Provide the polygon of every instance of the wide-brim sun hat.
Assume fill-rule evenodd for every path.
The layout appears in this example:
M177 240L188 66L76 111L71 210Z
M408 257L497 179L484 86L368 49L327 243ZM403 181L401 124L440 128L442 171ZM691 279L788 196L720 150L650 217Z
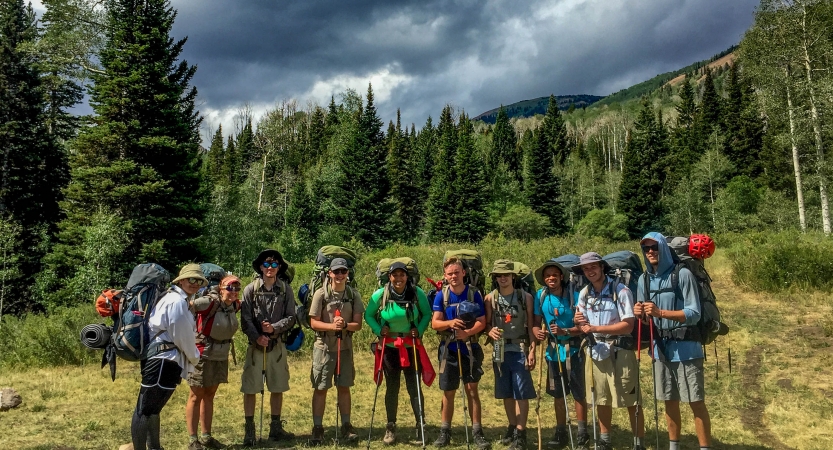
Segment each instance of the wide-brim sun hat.
M562 275L563 279L567 278L567 271L562 265L557 262L553 260L548 260L541 266L534 271L534 275L537 282L542 286L546 286L543 275L544 271L549 267L555 267L559 269Z
M262 265L265 260L270 257L281 265L278 269L278 275L279 275L286 271L287 265L280 252L276 250L272 249L265 249L252 261L252 266L255 272L262 275Z
M571 269L574 273L584 276L582 266L595 263L602 263L603 267L603 273L608 273L611 269L609 263L603 259L601 255L596 252L588 252L581 255L579 259L579 263L572 267Z
M194 278L202 280L203 284L207 284L208 282L203 273L200 265L195 263L190 263L182 267L180 271L178 276L171 282L175 284L180 281L189 278Z
M513 261L509 260L501 259L503 260L495 260L492 271L489 273L489 277L492 277L498 274L516 274L515 265Z

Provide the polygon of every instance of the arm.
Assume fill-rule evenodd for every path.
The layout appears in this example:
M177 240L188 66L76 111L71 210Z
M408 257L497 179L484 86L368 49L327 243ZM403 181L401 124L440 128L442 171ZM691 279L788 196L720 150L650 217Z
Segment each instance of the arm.
M241 305L241 330L248 338L250 343L256 342L261 335L260 323L253 311L253 307L254 295L252 286L250 285L245 288Z
M533 300L533 322L531 330L536 340L540 342L546 338L546 333L541 325L544 320L541 303L545 287L536 294Z
M416 325L420 336L424 335L425 330L426 330L431 322L432 314L431 308L425 293L421 288L417 287L416 289L417 293L417 306L420 313L420 322Z
M534 311L534 303L532 295L528 293L525 293L526 311L532 311L532 313L527 315L527 328L529 335L530 346L530 350L534 353L537 341L536 333L534 331L536 321ZM540 324L540 320L536 322Z
M196 365L199 361L200 355L194 336L195 325L193 316L188 308L188 304L183 301L177 301L169 306L169 310L166 314L169 320L166 331L172 342L182 353L192 365Z
M284 299L285 303L284 312L284 317L272 324L274 330L270 337L274 338L287 331L295 324L296 318L294 293L293 293L289 284L281 281L284 285L285 290Z
M348 286L347 289L351 289L354 297L352 311L352 316L346 326L347 331L352 332L359 331L362 327L363 322L362 318L364 313L364 305L358 291Z
M382 326L380 322L376 319L376 314L379 309L380 300L384 292L384 287L371 294L372 295L364 312L364 318L373 333L378 336L380 335Z
M594 333L614 335L624 335L628 334L632 331L635 318L631 317L611 325L599 326L586 325L581 328L586 333Z

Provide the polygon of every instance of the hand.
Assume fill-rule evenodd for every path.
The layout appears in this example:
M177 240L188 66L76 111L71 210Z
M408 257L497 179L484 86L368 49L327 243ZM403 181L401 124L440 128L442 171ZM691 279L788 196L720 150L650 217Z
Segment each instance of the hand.
M557 325L557 324L554 323L550 324L550 331L553 335L557 336L561 334L565 334L565 330L561 328Z
M533 330L534 335L537 340L542 341L547 338L546 333L547 332L543 329L535 327Z
M262 325L262 329L264 333L271 334L275 331L273 326L267 321L263 321L261 325Z
M470 334L464 329L456 329L455 336L456 340L464 340L470 337Z
M594 327L590 325L585 322L584 324L580 326L582 332L586 334L592 333L594 329Z
M643 310L643 306L642 302L636 302L633 309L634 314L637 318L642 316L644 312Z
M536 365L535 350L534 348L535 347L531 348L527 357L528 369L529 371L534 370L534 369Z
M450 322L450 328L458 330L464 330L465 328L465 322L464 322L460 319L454 319L448 322Z
M346 323L344 319L340 316L336 316L333 321L334 330L336 331L340 331L346 327Z
M259 346L264 347L268 346L269 342L269 338L266 336L262 335L258 337L257 341L256 341Z
M410 337L414 338L415 339L419 338L419 333L418 329L414 327L415 328L411 328L410 333Z
M661 310L653 303L649 302L648 303L644 303L643 306L644 313L650 316L656 317L660 317Z
M382 337L387 337L389 333L389 328L388 326L384 326L381 328L380 335Z
M488 336L490 337L494 340L496 341L500 339L502 334L500 329L496 327L494 327L489 331Z
M574 316L574 321L576 324L581 325L586 323L586 318L582 315L584 314L577 310Z

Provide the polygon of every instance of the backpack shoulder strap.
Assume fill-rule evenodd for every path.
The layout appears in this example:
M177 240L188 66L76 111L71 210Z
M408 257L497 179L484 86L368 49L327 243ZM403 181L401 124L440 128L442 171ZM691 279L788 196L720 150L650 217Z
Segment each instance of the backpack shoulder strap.
M382 297L380 300L379 307L377 312L377 316L380 316L381 312L385 309L387 302L389 298L389 292L390 284L388 281L383 287L383 292Z
M468 288L467 301L474 303L475 301L475 291L478 289L473 285L469 285Z
M447 285L443 285L441 289L442 296L443 302L443 313L445 316L445 312L448 307L449 303L450 291L450 287Z

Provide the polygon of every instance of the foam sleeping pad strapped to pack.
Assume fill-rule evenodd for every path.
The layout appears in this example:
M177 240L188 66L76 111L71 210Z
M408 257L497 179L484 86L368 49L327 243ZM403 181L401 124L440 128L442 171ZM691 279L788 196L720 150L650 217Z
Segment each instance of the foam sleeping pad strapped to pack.
M89 324L82 328L80 335L80 340L83 345L91 349L103 349L109 345L112 334L112 327L102 324Z

